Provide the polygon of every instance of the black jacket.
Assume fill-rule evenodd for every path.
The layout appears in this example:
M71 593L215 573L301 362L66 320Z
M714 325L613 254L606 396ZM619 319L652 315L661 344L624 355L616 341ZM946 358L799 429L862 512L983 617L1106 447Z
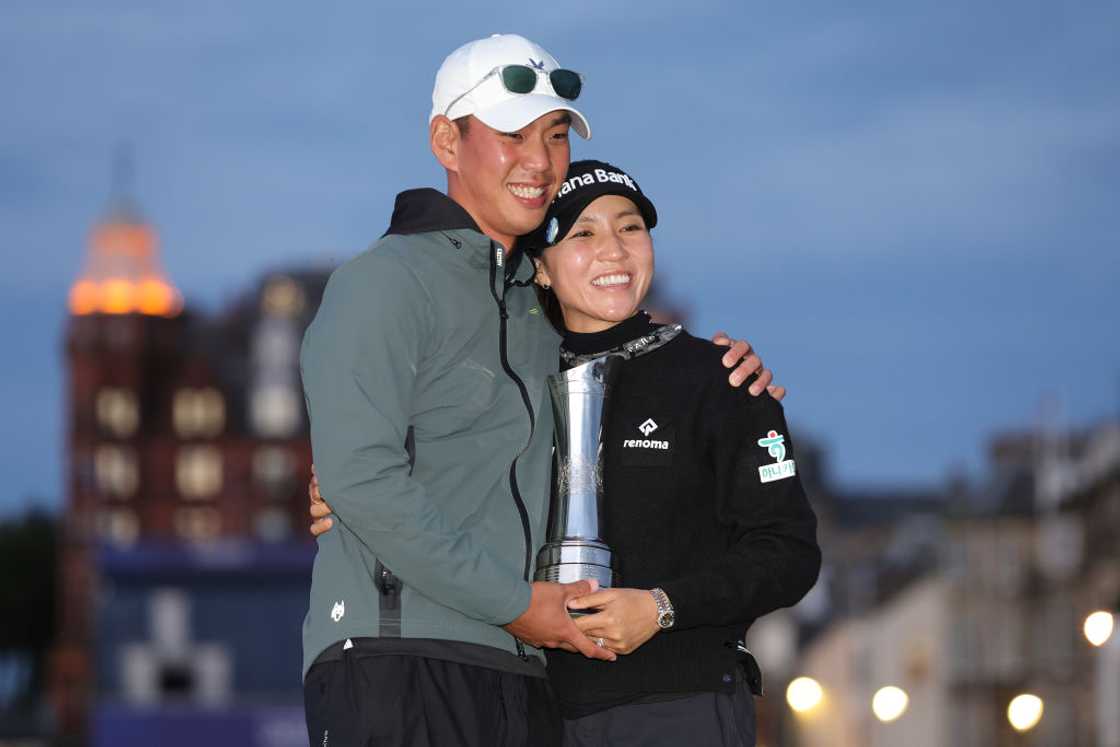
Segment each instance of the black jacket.
M611 398L609 421L604 427L605 538L619 559L623 587L646 589L659 586L668 594L677 615L674 628L658 633L635 652L610 664L562 652L548 652L548 673L568 718L655 694L732 690L735 681L736 651L724 644L741 638L755 618L798 602L816 581L820 564L815 518L795 471L795 456L781 405L766 394L756 398L729 385L721 358L726 349L683 332L661 348L625 362ZM577 354L598 352L647 334L656 328L643 313L601 334L567 334L564 347Z

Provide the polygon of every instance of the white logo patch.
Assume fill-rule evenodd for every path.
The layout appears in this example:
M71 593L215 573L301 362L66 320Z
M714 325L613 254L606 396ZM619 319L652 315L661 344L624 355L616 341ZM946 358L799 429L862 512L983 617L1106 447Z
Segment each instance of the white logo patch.
M344 599L335 603L332 608L330 615L332 620L337 623L342 619L345 614L345 604Z
M641 439L623 439L623 448L642 448L647 449L670 450L671 446L670 442L666 440L650 439L648 436L658 429L659 425L651 418L647 418L644 422L636 427L645 438Z
M613 171L609 172L603 169L595 169L593 173L586 173L568 178L563 184L557 196L562 197L574 190L586 186L592 186L598 183L614 183L624 185L633 191L638 192L637 185L630 176L624 173Z
M761 483L767 483L792 477L796 475L795 460L785 460L786 448L784 444L785 439L783 435L774 430L770 430L765 436L757 441L758 446L767 449L768 455L774 458L776 462L772 464L767 464L758 468Z

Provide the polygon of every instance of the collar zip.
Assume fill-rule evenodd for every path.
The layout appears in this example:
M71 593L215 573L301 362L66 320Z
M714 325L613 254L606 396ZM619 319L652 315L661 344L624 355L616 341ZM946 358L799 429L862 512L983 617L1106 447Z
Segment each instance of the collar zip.
M498 306L501 319L506 321L509 317L504 297L506 288L505 273L501 270L504 265L504 250L502 246L491 239L490 243L491 251L490 276L490 290Z

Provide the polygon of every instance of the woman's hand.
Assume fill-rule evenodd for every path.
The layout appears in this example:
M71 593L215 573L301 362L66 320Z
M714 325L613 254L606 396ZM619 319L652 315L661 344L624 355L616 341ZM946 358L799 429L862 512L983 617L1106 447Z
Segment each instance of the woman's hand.
M568 601L569 610L596 610L591 613L575 618L575 622L582 632L596 642L600 639L605 647L620 654L631 653L647 641L660 630L657 622L658 610L656 602L649 590L624 588L603 590Z
M310 526L309 531L314 536L318 536L329 530L333 525L333 521L330 516L332 509L323 499L320 492L314 465L312 465L312 476L308 486L310 503L309 513L314 521Z

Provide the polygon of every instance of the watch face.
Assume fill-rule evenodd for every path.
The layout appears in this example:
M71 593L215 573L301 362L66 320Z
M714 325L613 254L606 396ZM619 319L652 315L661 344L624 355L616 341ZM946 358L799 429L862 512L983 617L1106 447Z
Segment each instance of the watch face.
M669 628L674 624L675 620L674 612L670 611L666 611L659 614L658 623L661 628Z

